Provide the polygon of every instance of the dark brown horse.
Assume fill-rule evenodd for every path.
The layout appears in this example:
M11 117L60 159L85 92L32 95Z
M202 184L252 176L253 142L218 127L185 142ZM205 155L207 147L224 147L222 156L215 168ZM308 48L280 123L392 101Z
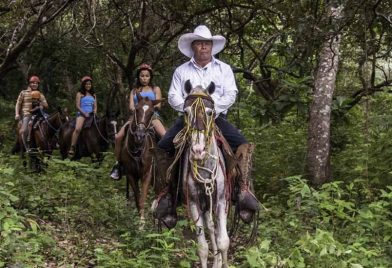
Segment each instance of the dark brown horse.
M150 100L148 97L144 98L139 94L137 94L138 102L135 108L135 111L130 122L126 128L126 134L120 156L120 160L124 169L124 174L127 178L127 197L129 200L129 185L131 185L134 195L136 206L140 215L142 225L144 221L144 215L145 203L147 196L149 187L151 183L153 165L151 148L156 147L156 140L155 133L152 127L152 121L154 114L154 106L163 100ZM139 182L141 183L141 191L140 193Z
M13 149L12 148L12 153L20 152L22 158L24 156L24 152L28 151L30 159L30 164L33 164L33 168L41 170L39 158L45 155L51 155L56 146L58 139L58 134L60 129L62 125L68 121L68 117L67 113L58 108L58 111L53 113L48 116L44 114L38 115L39 117L35 120L31 120L28 127L29 134L27 140L25 144L23 143L22 136L19 132L21 126L21 122L18 123L17 130L17 141Z
M79 136L75 154L72 160L78 160L84 157L90 157L99 161L102 161L103 157L102 152L106 151L114 139L114 137L116 130L116 121L106 116L99 118L95 115L93 115L86 120L85 123ZM75 119L68 122L61 127L59 137L60 153L63 159L67 158L71 143L72 134L75 128Z

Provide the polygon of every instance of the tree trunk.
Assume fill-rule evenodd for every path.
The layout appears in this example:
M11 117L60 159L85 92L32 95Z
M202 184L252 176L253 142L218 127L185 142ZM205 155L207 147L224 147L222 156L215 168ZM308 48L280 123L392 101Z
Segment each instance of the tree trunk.
M342 36L338 33L331 33L323 45L319 57L319 63L316 74L314 85L313 100L310 109L310 116L308 132L306 170L306 175L312 184L316 186L320 185L331 179L330 152L330 133L332 100L334 91L339 59L339 49ZM331 22L336 23L341 16L341 8L330 8Z

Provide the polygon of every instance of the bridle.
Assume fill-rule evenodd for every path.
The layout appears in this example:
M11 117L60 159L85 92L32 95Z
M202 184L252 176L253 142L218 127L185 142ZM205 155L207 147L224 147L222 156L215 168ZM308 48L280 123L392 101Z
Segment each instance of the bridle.
M144 122L138 122L137 111L135 110L133 115L135 124L136 125L136 129L140 129L142 125L146 128L144 129L149 129L151 127L152 121L152 115L149 119L147 124ZM145 112L150 108L149 106L145 104L143 107L144 112ZM133 134L135 133L132 129L131 125L130 127L132 135ZM144 109L144 107L149 107L146 109Z
M148 136L151 138L149 134L151 127L152 123L153 115L148 119L148 122L139 122L138 117L137 110L135 110L133 116L133 120L129 126L127 132L133 136L134 138L136 135L136 131L142 129L144 125L144 130L146 134L146 137ZM140 144L135 144L135 146L134 150L131 149L128 142L126 142L126 146L128 154L132 157L135 158L138 153L142 151L145 145L146 138L145 138L144 138ZM151 108L149 105L145 104L142 106L144 113L149 109ZM135 130L133 130L133 128L132 123L136 126Z
M211 137L213 137L214 130L214 126L215 112L213 108L214 106L214 102L212 98L207 93L202 92L192 93L187 96L184 103L184 112L187 107L191 106L192 114L196 115L198 110L198 109L202 109L203 113L205 113L206 107L213 109L212 115L203 123L207 127L203 130L199 130L193 126L191 121L190 114L184 114L184 127L175 137L173 141L177 152L174 160L172 165L167 169L167 174L171 174L172 170L182 155L188 143L189 137L192 137L192 133L203 131L206 137L207 137L206 144L210 145Z

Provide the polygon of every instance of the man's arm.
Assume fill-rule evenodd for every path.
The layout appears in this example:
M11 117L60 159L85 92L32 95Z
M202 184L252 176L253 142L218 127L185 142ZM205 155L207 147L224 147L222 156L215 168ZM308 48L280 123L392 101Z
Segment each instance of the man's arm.
M182 80L179 72L177 68L173 75L170 88L168 94L168 101L172 108L180 112L183 112L184 101L184 97L182 91Z
M214 95L215 108L217 116L218 115L224 111L228 110L234 103L235 102L238 91L236 84L234 75L230 67L231 66L225 66L225 67L222 79L223 91L223 95L217 99Z

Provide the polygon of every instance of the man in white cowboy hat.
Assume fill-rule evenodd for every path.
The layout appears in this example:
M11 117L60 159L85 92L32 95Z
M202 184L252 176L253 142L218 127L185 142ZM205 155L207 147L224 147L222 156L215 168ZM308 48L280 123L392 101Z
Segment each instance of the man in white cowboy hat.
M182 54L191 59L178 67L177 67L173 75L171 85L168 94L168 102L174 109L182 113L185 99L187 95L184 89L184 84L189 79L192 85L199 85L205 88L213 81L215 84L215 91L211 96L214 101L215 109L217 116L215 122L222 132L224 136L239 160L240 167L242 175L239 180L240 190L237 196L239 202L240 217L246 222L251 221L254 213L258 208L258 201L249 190L249 185L248 178L250 166L251 156L254 146L248 143L245 137L231 124L227 121L226 116L228 109L234 104L238 90L236 86L234 75L230 66L214 57L218 53L223 50L227 39L220 35L212 35L209 29L204 25L198 25L193 32L184 34L179 38L178 47ZM180 116L166 133L164 137L158 143L159 148L166 152L167 165L171 164L170 157L174 154L175 148L173 142L174 137L184 126L183 116ZM168 217L170 213L175 218L175 208L169 208L175 201L169 192L166 194L162 194L155 211L155 215L158 219L163 218L170 222L165 222L165 224L171 226L175 223L175 219Z

